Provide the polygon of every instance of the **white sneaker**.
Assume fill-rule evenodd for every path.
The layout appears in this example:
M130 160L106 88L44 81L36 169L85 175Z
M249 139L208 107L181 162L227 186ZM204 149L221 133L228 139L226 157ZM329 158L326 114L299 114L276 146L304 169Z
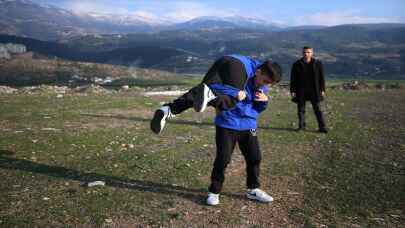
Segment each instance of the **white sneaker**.
M246 196L250 199L260 201L258 202L268 203L273 201L273 198L265 192L261 190L258 188L254 189L252 189L247 191Z
M217 97L215 95L212 91L206 84L202 83L203 84L198 85L196 89L196 93L194 97L194 101L193 106L195 111L198 112L203 112L206 108L209 102Z
M219 204L219 194L215 194L210 192L208 194L208 199L207 197L206 203L211 206L214 206Z
M166 122L166 119L174 117L175 115L172 114L169 106L162 106L162 107L155 111L153 118L151 121L150 126L152 131L156 134L160 134L165 126Z

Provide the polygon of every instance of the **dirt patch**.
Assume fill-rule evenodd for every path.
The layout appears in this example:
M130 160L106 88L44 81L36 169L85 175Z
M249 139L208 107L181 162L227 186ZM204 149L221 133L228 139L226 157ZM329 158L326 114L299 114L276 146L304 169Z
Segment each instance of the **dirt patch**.
M199 204L189 201L183 201L178 203L172 210L181 215L182 219L171 220L165 225L173 227L252 227L256 226L261 227L301 227L303 223L302 219L298 216L293 218L290 216L290 212L297 208L301 208L303 203L303 195L295 191L286 191L289 187L298 185L296 180L286 177L277 177L270 180L272 186L272 195L276 200L269 204L263 204L248 200L245 196L243 190L235 191L232 186L226 186L221 197L221 206L217 207L211 207ZM230 171L227 176L228 179L239 177L234 175L238 173ZM202 195L200 199L201 204L204 204L206 195ZM269 185L267 181L264 185Z
M90 94L109 94L114 92L112 90L108 90L104 88L103 87L98 85L91 84L89 85L78 87L73 90L74 92Z

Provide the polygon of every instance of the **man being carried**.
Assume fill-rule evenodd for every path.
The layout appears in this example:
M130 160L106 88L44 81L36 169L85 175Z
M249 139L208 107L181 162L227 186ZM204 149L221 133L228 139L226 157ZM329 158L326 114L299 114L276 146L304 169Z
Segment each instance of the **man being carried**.
M202 111L206 108L207 104L214 106L219 111L215 119L216 131L216 144L217 150L211 177L211 183L209 190L207 201L207 205L215 205L219 204L219 195L221 191L225 176L225 170L230 161L234 149L237 142L246 162L247 181L246 179L247 192L246 196L250 199L268 203L274 199L258 187L260 187L259 177L261 157L261 153L257 136L257 120L259 113L265 110L269 99L266 94L269 89L269 85L277 83L281 80L281 67L276 63L269 61L262 63L244 56L233 55L223 57L216 61L205 77L202 84L193 88L181 97L166 105L157 110L151 123L152 130L156 133L160 133L164 126L165 120L173 114L178 114L190 107L194 107L196 111Z

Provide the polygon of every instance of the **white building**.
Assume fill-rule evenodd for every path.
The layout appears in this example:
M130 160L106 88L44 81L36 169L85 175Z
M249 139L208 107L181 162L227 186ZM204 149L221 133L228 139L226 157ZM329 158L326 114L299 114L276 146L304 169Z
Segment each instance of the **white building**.
M0 59L5 59L3 58L7 59L10 59L11 57L6 47L5 47L0 44Z
M9 52L9 53L16 54L22 54L26 52L27 50L26 51L26 46L21 44L6 43L8 44L5 45Z

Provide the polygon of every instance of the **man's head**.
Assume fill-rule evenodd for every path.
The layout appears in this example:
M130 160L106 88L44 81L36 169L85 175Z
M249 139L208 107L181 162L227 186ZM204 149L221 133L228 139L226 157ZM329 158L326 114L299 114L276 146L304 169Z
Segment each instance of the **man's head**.
M313 55L313 48L308 46L304 46L306 47L303 47L303 56L304 60L309 61L312 59Z
M256 70L254 82L256 87L262 87L260 86L275 84L281 81L282 75L282 71L281 67L278 63L267 60Z

